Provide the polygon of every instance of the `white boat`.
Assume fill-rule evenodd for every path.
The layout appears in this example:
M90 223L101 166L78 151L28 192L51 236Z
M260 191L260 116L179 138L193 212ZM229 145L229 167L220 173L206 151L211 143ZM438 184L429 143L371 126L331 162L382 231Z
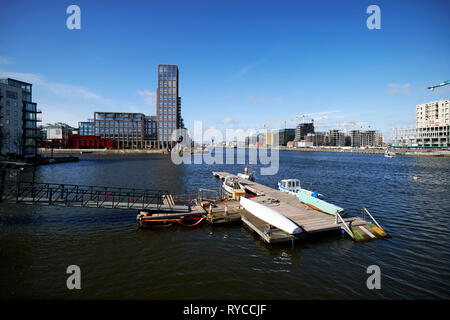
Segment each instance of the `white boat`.
M255 177L254 177L253 173L247 174L239 173L236 175L240 178L251 181L255 181Z
M384 157L388 158L392 158L395 154L394 152L389 152L387 149L384 154Z
M224 180L222 187L227 193L232 194L234 189L241 189L241 187L239 183L239 178L235 176L227 176Z
M288 233L289 234L299 234L303 232L302 228L295 223L291 220L274 210L270 208L251 200L241 197L240 200L240 204L249 212L258 218Z
M278 185L279 190L285 192L289 193L289 194L297 196L299 192L306 194L310 196L314 196L314 193L316 193L318 197L323 197L323 195L315 191L311 191L306 189L302 189L301 187L300 180L296 179L284 179L279 182Z

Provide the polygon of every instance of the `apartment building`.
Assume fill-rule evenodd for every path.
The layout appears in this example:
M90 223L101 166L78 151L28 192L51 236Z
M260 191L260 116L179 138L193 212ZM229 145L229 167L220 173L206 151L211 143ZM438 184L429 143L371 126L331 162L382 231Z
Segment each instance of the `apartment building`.
M28 157L36 156L39 137L39 129L37 123L42 120L37 115L42 112L37 109L37 104L32 101L32 84L10 78L0 79L0 151L1 155L12 154Z

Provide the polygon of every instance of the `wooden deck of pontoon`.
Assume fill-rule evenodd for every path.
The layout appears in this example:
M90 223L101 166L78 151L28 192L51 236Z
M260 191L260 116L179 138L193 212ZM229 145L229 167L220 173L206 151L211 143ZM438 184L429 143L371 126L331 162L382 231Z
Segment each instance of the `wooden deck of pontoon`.
M298 197L269 187L258 183L239 178L239 182L246 191L256 195L256 196L249 199L269 207L285 216L297 224L308 234L337 230L349 229L349 235L356 241L368 240L381 238L387 236L384 230L370 222L358 217L343 218L346 226L339 219L337 222L335 217L308 206L299 201ZM267 231L267 223L261 223L261 220L248 213L242 215L243 222L260 235L267 243L271 241L265 236L271 231ZM229 176L234 176L226 172L213 172L214 176L222 180ZM292 240L292 236L286 234L284 241ZM278 242L283 240L277 238ZM265 231L260 229L265 227ZM280 235L284 232L278 232Z

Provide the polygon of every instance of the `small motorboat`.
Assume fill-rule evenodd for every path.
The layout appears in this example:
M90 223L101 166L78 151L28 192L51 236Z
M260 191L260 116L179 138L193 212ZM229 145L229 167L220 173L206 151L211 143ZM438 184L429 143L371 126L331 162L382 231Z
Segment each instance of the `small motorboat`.
M387 148L384 154L384 157L389 158L393 158L391 157L395 156L395 152L390 152Z
M297 196L298 193L302 193L310 196L317 197L322 197L324 196L316 191L311 191L306 189L302 189L301 187L300 180L296 179L284 179L279 182L278 185L279 190Z
M240 178L245 179L243 180L255 181L255 177L253 173L247 174L239 173L236 175Z
M241 189L241 185L239 183L239 178L236 176L227 176L224 180L223 184L222 186L225 191L230 194L233 194L233 190L237 189Z

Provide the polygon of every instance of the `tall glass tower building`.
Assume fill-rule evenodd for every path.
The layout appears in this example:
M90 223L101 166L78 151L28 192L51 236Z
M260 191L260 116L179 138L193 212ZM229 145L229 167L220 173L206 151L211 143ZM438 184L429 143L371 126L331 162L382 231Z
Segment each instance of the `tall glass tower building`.
M177 65L158 64L158 77L157 100L157 110L158 132L158 140L160 148L172 148L175 143L171 136L173 131L181 126L180 105L181 101L178 96L178 69Z

